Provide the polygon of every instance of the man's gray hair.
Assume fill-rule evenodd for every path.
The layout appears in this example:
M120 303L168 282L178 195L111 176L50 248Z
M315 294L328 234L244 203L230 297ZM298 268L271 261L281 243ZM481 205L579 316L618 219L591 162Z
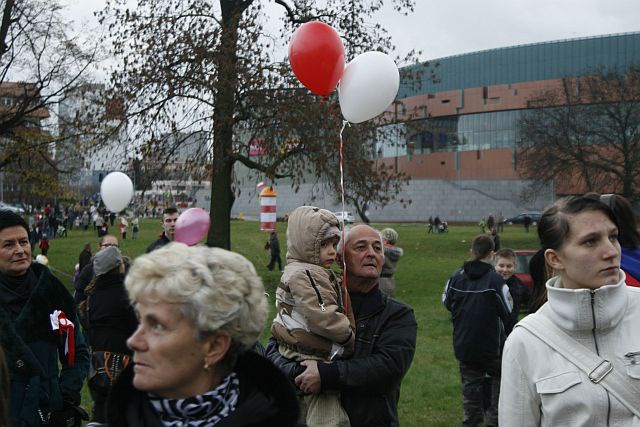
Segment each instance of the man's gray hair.
M346 228L345 226L344 233L344 238L342 238L338 244L337 248L337 252L340 256L342 253L342 249L344 244L345 246L349 239L350 232L353 227ZM381 245L383 244L383 239L381 234L380 231L366 224L361 224L357 226L365 226L370 228L375 231L378 235L379 236Z

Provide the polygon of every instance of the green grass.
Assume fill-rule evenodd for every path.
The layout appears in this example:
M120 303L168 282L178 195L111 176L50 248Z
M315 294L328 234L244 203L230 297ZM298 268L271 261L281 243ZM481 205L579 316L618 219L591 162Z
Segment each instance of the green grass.
M451 225L449 233L441 234L427 234L425 225L405 224L372 224L379 227L393 226L399 233L398 245L404 248L405 254L399 261L396 277L398 298L414 308L419 327L416 354L411 368L403 382L399 411L402 426L452 426L460 423L462 418L462 401L458 365L453 355L449 314L440 303L443 287L450 274L468 258L470 242L480 231L476 225ZM268 251L263 250L268 234L259 231L259 222L232 221L232 249L246 256L255 266L257 271L262 277L271 301L280 275L276 272L269 272L266 268L269 258ZM85 242L91 243L94 251L98 240L94 232L85 232L72 230L67 238L52 240L49 252L50 265L59 278L71 289L73 268ZM124 254L134 258L144 252L148 244L155 239L160 231L159 220L142 220L138 240L123 240L120 245ZM537 248L536 229L527 234L521 226L505 227L501 237L502 247L524 249ZM278 223L280 240L284 253L285 242L284 223ZM88 409L91 405L86 386L83 395L83 406ZM269 317L263 338L268 336Z

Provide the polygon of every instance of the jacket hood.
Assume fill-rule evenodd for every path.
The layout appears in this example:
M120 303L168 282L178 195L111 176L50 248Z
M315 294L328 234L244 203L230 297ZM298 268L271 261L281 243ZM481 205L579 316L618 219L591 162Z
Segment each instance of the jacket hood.
M286 234L287 238L287 262L299 261L319 265L320 263L320 249L321 243L328 231L334 227L339 227L339 223L335 215L330 211L311 206L303 206L294 210L289 217L287 230Z
M470 279L477 279L485 275L488 271L493 270L493 266L485 262L479 261L471 261L465 262L463 267L464 271Z
M399 247L395 246L385 246L384 249L384 253L385 259L388 258L392 261L397 262L402 255L403 257L403 249Z

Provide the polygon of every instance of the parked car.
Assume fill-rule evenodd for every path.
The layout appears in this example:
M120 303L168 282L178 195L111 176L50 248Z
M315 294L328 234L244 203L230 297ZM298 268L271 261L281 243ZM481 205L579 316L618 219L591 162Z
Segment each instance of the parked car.
M350 212L346 211L336 211L334 213L339 221L344 223L347 224L352 224L355 222L355 218Z
M508 218L503 221L503 223L508 225L512 225L516 224L523 225L525 217L528 216L531 218L531 225L536 226L542 216L542 212L525 212L512 217Z
M12 205L2 202L0 202L0 209L5 210L9 210L13 212L21 215L25 213L24 209L21 207Z
M515 265L515 271L514 275L526 286L531 290L533 285L532 278L529 272L529 262L530 260L536 252L535 250L513 250L516 256Z

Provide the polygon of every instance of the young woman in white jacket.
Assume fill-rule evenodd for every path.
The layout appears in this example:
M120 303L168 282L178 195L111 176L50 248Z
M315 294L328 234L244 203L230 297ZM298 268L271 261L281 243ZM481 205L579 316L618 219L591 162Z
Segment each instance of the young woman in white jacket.
M580 344L610 362L611 366L634 386L635 406L640 403L640 368L640 289L625 286L625 274L619 269L621 249L617 239L618 231L613 215L607 206L596 200L583 197L571 197L560 200L546 210L538 224L538 233L546 262L557 274L546 283L548 301L538 311L530 316L546 318ZM502 360L502 377L499 406L499 424L505 426L640 426L640 419L600 383L593 382L586 373L564 357L547 341L543 341L523 327L516 327L506 342Z

